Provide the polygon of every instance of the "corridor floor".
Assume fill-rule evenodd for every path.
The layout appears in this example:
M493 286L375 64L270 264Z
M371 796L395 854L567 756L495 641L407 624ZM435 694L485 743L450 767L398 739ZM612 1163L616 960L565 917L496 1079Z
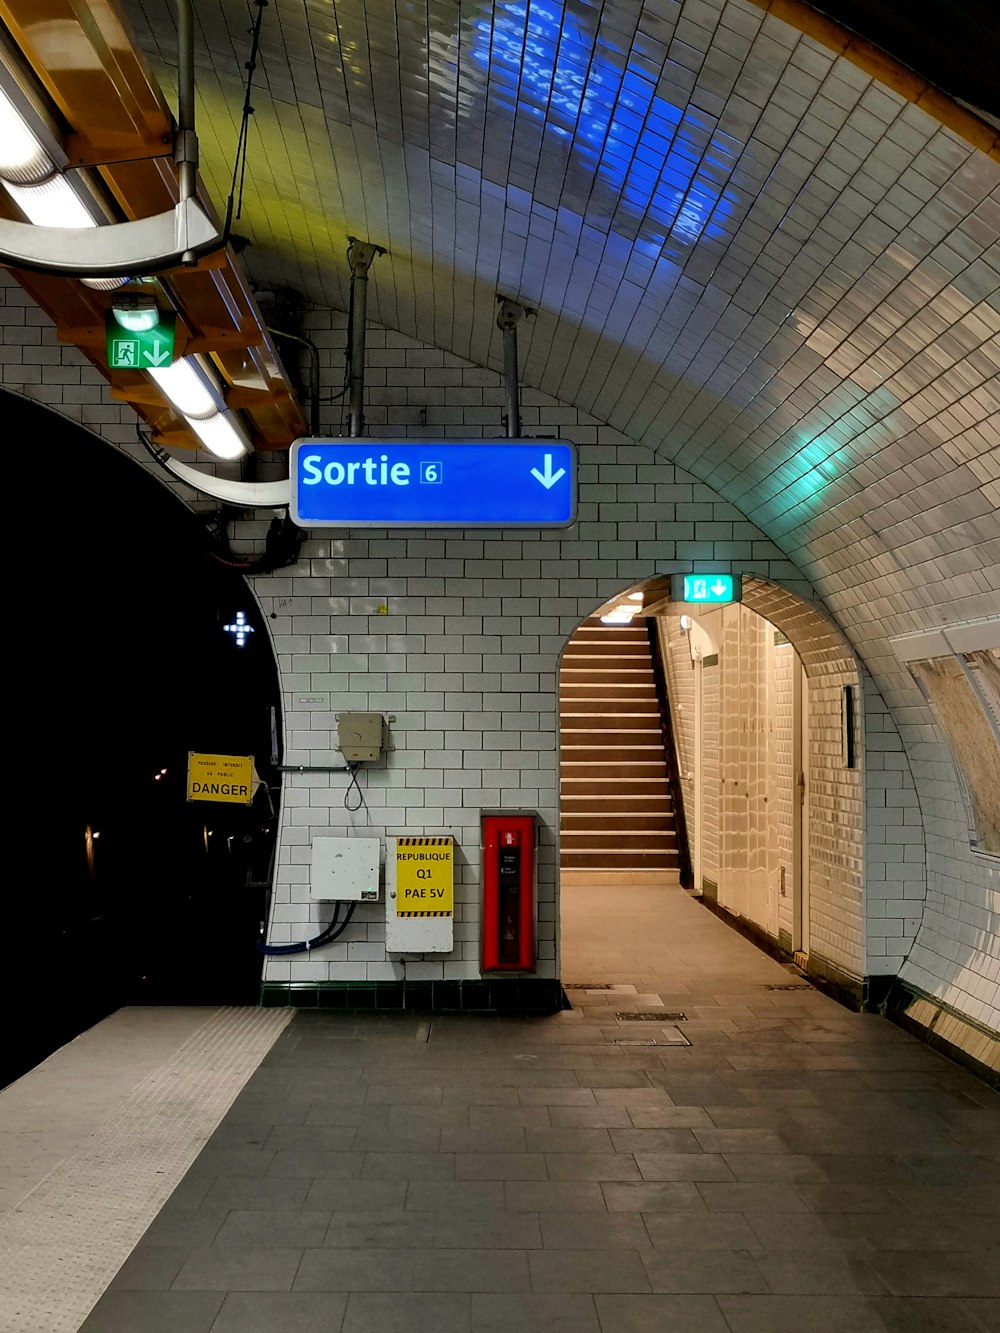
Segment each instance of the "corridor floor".
M616 913L609 920L607 890L566 893L563 970L573 1009L545 1018L299 1013L282 1033L82 1327L88 1333L543 1333L998 1333L1000 1322L1000 1101L987 1086L881 1018L849 1012L760 952L678 889L615 890Z

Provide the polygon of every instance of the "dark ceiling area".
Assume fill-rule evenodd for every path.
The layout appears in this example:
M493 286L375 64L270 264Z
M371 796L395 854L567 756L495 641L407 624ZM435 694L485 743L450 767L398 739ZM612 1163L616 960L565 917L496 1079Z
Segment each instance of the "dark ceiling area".
M956 0L955 4L938 0L825 0L814 7L894 56L899 61L955 99L1000 118L1000 8L995 0Z

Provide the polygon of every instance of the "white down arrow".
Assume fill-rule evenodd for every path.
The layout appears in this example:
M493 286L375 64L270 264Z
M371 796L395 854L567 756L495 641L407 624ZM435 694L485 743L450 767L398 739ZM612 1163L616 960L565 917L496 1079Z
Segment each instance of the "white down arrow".
M552 455L547 452L544 456L544 473L535 468L531 468L531 474L548 490L566 474L565 468L559 468L554 474L552 468Z

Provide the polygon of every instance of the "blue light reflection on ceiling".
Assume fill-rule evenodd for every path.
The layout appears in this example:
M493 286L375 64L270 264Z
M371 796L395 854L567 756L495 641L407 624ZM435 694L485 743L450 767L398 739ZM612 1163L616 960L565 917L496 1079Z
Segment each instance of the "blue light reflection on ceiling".
M714 118L694 111L694 125L686 125L683 111L656 93L654 82L628 64L628 51L585 29L578 19L555 4L503 0L493 7L493 20L485 18L472 25L482 39L472 48L472 60L502 84L517 87L517 113L544 121L544 133L569 142L570 158L618 194L617 209L642 226L636 245L652 257L660 253L671 236L685 249L703 236L712 239L727 236L723 223L732 214L732 201L723 193L735 160L733 153L710 133Z

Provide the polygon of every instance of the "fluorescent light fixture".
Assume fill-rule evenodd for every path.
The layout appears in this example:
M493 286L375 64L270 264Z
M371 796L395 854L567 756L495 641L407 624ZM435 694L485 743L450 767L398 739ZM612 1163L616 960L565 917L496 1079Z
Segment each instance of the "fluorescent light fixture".
M0 62L0 80L11 80L6 89L0 81L0 181L29 221L35 225L68 228L84 227L91 228L101 224L100 206L85 194L85 188L60 173L54 157L59 155L57 149L47 150L39 136L32 127L34 121L46 126L46 119L29 94L23 93L10 71ZM126 278L84 278L79 281L92 289L113 290L125 284Z
M160 320L160 313L155 297L150 294L127 294L113 300L111 309L118 325L129 332L146 332L156 327Z
M605 624L629 624L634 616L635 610L630 607L617 607L610 612L605 614L600 617L601 622Z
M227 411L218 413L206 419L188 419L188 423L207 449L218 458L225 460L236 460L249 451L250 443L242 426L232 413Z
M79 281L90 288L97 290L114 290L126 284L131 279L124 277L94 277L92 278L80 278Z
M196 357L187 357L161 368L151 367L147 372L176 409L188 419L208 419L218 412L221 406L221 395L205 369Z
M39 226L62 228L90 228L98 225L82 199L65 176L55 174L39 184L19 185L4 181L5 187L17 205L30 221Z
M23 91L0 60L0 182L29 222L40 227L65 228L94 228L110 220L96 198L91 198L84 183L78 184L58 169L65 163L56 140L51 154L30 125L36 118L43 127L47 121L31 96ZM239 420L224 408L222 391L213 374L195 357L188 357L162 368L151 367L148 373L209 451L221 459L235 460L247 452L251 444ZM155 327L161 315L154 297L143 294L124 297L112 305L118 325L130 332L145 332ZM91 288L114 290L129 280L121 277L79 279Z
M147 372L208 450L220 459L235 460L249 451L250 442L242 426L234 415L223 407L222 391L213 376L198 356L190 356L163 368L150 367Z
M0 85L0 176L4 181L19 184L37 183L53 173L55 166L36 136L32 133L19 110Z
M642 603L644 599L644 592L634 592L629 594L628 595L628 599L633 602Z

